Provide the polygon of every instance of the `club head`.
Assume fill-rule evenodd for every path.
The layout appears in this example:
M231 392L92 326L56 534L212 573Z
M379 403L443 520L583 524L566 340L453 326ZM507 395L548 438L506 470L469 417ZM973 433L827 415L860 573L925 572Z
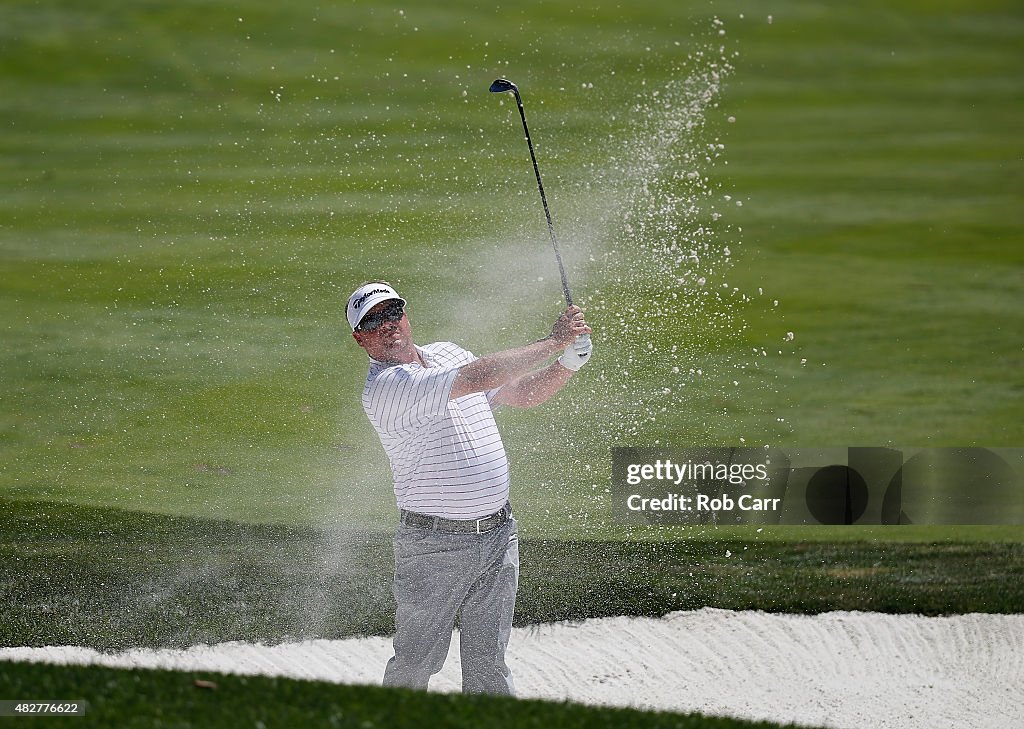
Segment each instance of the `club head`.
M517 92L518 90L516 85L512 82L503 78L499 78L492 83L488 91L495 93L510 92Z

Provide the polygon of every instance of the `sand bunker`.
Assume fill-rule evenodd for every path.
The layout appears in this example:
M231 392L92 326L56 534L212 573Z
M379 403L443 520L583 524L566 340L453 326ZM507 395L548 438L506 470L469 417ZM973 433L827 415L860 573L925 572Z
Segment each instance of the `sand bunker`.
M1024 727L1024 615L969 615L935 618L908 615L838 612L809 616L704 609L674 613L660 619L621 617L533 626L514 630L509 659L521 696L729 716L841 728L886 727L903 729L945 727L1008 729ZM0 648L0 659L273 675L347 683L378 683L391 650L389 638L361 638L334 641L320 640L271 646L231 643L180 650L134 650L110 655L79 647ZM457 691L461 685L457 634L445 668L431 683L431 690Z

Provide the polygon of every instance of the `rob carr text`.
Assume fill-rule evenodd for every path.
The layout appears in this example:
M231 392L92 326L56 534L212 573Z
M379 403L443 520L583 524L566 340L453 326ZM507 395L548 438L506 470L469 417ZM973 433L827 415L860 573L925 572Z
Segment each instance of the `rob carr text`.
M778 511L781 507L782 498L760 498L750 494L731 495L723 492L730 486L742 486L754 481L767 482L769 478L768 467L763 463L722 463L685 461L681 463L666 459L650 463L630 463L626 468L626 483L632 487L647 482L663 482L678 486L683 483L701 485L696 493L683 494L669 493L659 498L647 497L633 493L626 498L629 511L674 512L759 511Z

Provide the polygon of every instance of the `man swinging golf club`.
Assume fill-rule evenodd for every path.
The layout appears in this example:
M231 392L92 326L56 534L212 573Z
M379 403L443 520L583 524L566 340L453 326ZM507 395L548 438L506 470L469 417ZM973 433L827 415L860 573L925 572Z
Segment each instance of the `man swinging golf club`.
M347 317L355 340L371 358L361 402L389 458L401 520L394 539L395 564L394 593L397 603L394 653L385 670L383 685L426 689L431 676L443 668L456 618L460 624L463 691L469 693L515 694L513 680L505 659L517 589L519 565L517 530L509 500L509 470L506 455L491 409L497 405L531 408L553 397L590 358L592 345L582 309L571 305L558 317L548 335L530 344L478 358L455 343L441 342L419 346L414 343L405 300L386 282L370 282L359 287L348 300Z

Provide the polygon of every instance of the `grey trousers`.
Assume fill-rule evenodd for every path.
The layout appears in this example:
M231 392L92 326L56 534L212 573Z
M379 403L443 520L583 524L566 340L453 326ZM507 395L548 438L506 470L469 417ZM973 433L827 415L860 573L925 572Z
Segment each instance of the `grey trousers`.
M460 627L463 693L515 694L510 668L505 664L505 653L510 635L518 582L519 558L516 522L510 517L502 526L483 534L450 534L400 525L394 539L396 568L393 589L397 604L394 656L387 664L382 685L426 689L431 676L441 670L448 653L456 618Z

